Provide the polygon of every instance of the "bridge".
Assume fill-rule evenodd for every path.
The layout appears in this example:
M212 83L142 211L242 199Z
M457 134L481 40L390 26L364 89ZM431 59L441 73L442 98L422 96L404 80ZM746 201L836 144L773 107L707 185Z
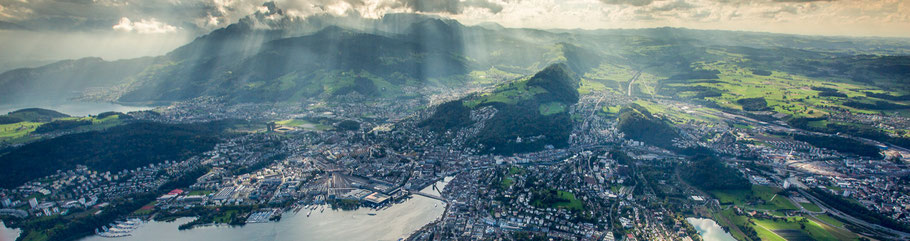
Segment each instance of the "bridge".
M447 200L439 195L425 193L417 191L409 191L410 194L418 195L433 199L434 199L448 203L448 200Z

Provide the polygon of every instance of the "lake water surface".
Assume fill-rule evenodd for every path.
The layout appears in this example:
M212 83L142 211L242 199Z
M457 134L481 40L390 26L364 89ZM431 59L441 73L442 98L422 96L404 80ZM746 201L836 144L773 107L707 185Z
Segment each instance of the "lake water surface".
M712 219L700 218L691 218L686 218L686 221L693 225L699 234L706 241L737 241Z
M100 102L69 102L67 103L35 103L27 105L23 105L19 104L15 105L4 105L0 104L0 115L21 109L28 108L40 108L53 110L73 116L79 116L96 115L100 113L111 111L122 112L126 113L132 111L148 110L154 107L142 106L132 106L114 103Z
M444 202L416 195L410 199L382 210L362 209L351 211L332 210L327 207L324 212L315 211L307 218L307 210L302 210L298 213L286 212L280 222L251 224L241 227L232 227L224 225L199 227L190 230L178 231L179 225L190 221L194 218L182 218L172 222L149 222L132 232L132 236L112 239L94 236L83 239L81 241L108 241L112 240L135 241L156 241L160 240L179 241L185 240L252 241L276 240L281 241L311 240L315 241L324 240L397 240L408 236L415 231L441 217L446 207ZM437 184L441 189L450 178ZM429 187L422 192L437 193Z
M13 241L17 238L18 238L20 232L19 229L13 229L6 227L4 223L0 220L0 241Z

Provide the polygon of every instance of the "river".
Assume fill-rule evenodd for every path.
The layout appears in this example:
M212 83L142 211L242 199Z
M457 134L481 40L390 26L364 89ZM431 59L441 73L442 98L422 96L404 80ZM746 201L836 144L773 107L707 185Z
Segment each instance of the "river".
M85 238L81 241L108 241L112 240L137 241L167 240L171 241L188 240L217 240L222 241L239 240L279 240L295 241L300 240L397 240L408 236L415 231L441 217L446 207L444 202L413 194L411 199L382 210L376 210L364 208L352 211L332 210L328 208L323 212L314 211L310 217L306 217L307 210L302 210L298 213L288 212L284 214L280 222L250 224L240 227L232 227L224 225L198 227L190 230L178 231L179 225L190 221L194 218L182 218L172 222L149 222L132 232L132 236L112 239L95 236ZM440 188L444 187L451 177L437 183ZM439 194L428 186L422 192Z
M737 241L712 219L700 218L691 218L686 218L686 221L693 225L699 234L706 241Z
M28 108L40 108L53 110L73 116L78 116L97 115L97 114L110 111L123 112L146 110L152 109L152 107L144 106L133 106L114 103L102 102L69 102L67 103L36 103L25 105L21 104L11 105L4 105L0 104L0 115L21 109Z

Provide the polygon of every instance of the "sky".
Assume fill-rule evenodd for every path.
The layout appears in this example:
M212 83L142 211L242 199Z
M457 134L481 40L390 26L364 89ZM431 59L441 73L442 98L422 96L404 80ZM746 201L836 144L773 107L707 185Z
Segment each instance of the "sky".
M910 0L548 0L274 0L275 5L284 10L287 15L303 17L315 14L326 14L379 18L385 14L401 12L435 14L456 19L467 25L492 22L507 27L551 29L613 29L622 28L675 27L784 33L808 35L910 37ZM0 0L0 66L5 63L94 56L110 59L130 58L164 53L190 41L194 38L232 23L243 17L263 10L266 0Z

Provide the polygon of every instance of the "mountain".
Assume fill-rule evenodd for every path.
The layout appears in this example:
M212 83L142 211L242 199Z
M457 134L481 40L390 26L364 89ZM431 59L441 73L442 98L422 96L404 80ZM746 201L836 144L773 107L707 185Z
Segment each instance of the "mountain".
M401 91L408 88L420 89L431 86L461 87L471 83L470 72L492 70L524 75L556 62L566 62L573 71L584 72L596 67L602 60L598 52L569 43L566 36L538 30L500 30L464 25L454 20L420 14L389 14L379 19L315 15L303 18L286 15L272 4L266 3L267 11L259 11L224 28L215 30L162 56L113 61L91 58L63 61L35 68L15 69L0 75L0 102L13 104L45 100L63 102L73 99L130 102L180 101L202 96L219 96L235 102L290 101L304 98L331 98L352 93L370 98L414 95L415 91Z
M421 85L431 78L468 74L468 60L454 53L455 49L445 46L428 47L424 43L412 41L408 36L384 36L359 32L335 27L330 27L311 35L273 40L263 44L256 53L248 57L236 54L215 58L194 59L180 64L168 65L137 80L131 91L121 96L120 101L179 100L205 95L226 96L236 102L281 101L323 95L330 97L354 92L370 97L400 94L401 87Z
M635 72L649 76L632 86L642 95L675 98L713 105L731 102L717 99L725 92L714 83L736 84L734 79L721 77L740 68L757 73L787 72L835 82L861 82L901 92L890 95L901 95L910 90L907 54L908 41L897 39L815 37L747 32L697 30L674 28L599 30L557 30L515 29L487 24L468 27L454 20L423 14L389 14L377 19L321 14L305 17L290 16L273 4L265 3L264 9L223 28L202 36L162 56L113 61L90 58L63 61L35 68L16 69L0 74L0 103L27 103L37 100L67 101L74 98L82 100L136 102L181 101L203 96L218 96L233 102L294 101L304 99L341 100L340 96L356 95L371 98L418 97L434 87L457 88L493 86L518 76L529 75L554 63L563 63L579 76L611 88L621 88ZM733 68L720 69L722 73L709 76L702 74L719 68L731 56L743 56L743 61L736 61ZM876 99L856 99L860 103L875 103ZM734 98L756 98L736 94Z
M566 145L573 126L568 110L579 100L578 78L565 63L551 65L531 77L500 85L491 91L473 94L460 99L444 103L436 107L435 112L422 122L420 126L439 132L448 132L466 138L465 142L484 152L508 155L509 154L543 150L548 145L561 148Z
M44 101L50 99L57 99L64 100L80 96L85 91L91 89L105 89L117 87L126 79L141 72L154 62L154 58L143 58L114 61L105 61L99 58L85 58L76 60L66 60L35 68L25 68L13 70L0 74L0 103L26 103L32 101Z

